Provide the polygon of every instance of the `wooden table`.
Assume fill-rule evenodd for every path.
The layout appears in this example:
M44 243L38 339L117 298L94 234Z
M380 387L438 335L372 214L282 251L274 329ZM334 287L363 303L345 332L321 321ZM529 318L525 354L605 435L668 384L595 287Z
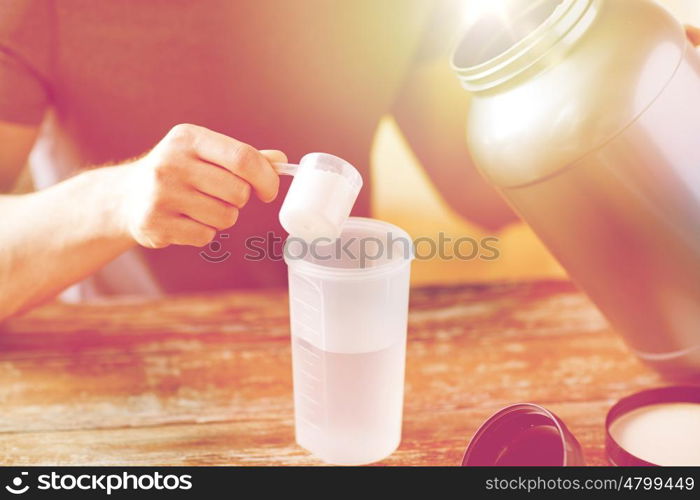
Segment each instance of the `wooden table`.
M318 464L317 460L294 444L287 294L281 291L176 297L157 301L113 301L90 305L51 304L3 324L0 335L0 463L16 465L167 465L287 465ZM468 441L482 421L504 405L526 401L540 403L558 414L581 441L588 465L604 465L604 417L611 404L623 395L663 383L653 372L638 363L586 299L567 282L538 282L519 284L480 285L412 290L410 313L403 442L399 450L383 463L406 465L458 465Z

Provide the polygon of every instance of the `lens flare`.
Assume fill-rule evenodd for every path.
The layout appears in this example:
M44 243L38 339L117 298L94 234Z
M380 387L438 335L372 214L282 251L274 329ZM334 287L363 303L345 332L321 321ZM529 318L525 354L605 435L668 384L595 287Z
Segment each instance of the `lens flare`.
M491 17L496 16L505 21L507 17L508 5L512 0L464 0L464 5L462 13L463 23L465 27L470 26L479 20L485 17Z

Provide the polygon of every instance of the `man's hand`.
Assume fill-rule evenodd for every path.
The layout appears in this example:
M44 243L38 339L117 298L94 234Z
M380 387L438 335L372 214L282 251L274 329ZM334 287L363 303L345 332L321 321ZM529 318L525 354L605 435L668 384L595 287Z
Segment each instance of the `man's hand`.
M279 182L271 162L286 162L285 154L275 151L259 152L250 146L207 129L190 125L178 125L150 152L138 160L117 166L90 169L48 188L30 194L0 196L0 211L4 216L0 231L0 320L52 297L67 286L86 277L137 243L150 248L159 248L174 244L203 246L209 243L217 231L234 225L240 209L246 204L253 190L261 200L268 202L276 198ZM10 170L23 163L20 152L0 155L0 168ZM9 125L0 123L0 145L5 145L18 136ZM31 130L26 132L26 146L30 143Z
M276 199L280 179L272 167L272 162L287 162L285 155L278 151L259 151L248 145L226 136L198 126L182 124L174 127L151 152L133 163L120 167L127 172L121 189L122 199L119 205L124 228L137 243L148 248L162 248L172 244L182 245L205 246L214 238L217 230L227 229L236 223L239 213L249 200L252 190L264 203Z

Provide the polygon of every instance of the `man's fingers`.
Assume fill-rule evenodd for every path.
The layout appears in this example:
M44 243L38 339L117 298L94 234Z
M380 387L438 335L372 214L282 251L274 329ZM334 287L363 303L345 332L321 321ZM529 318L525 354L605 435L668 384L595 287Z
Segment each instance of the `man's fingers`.
M251 146L219 133L200 127L193 143L196 154L203 160L225 168L234 174L249 182L260 199L265 202L271 201L276 197L279 185L279 179L271 164L261 153Z
M202 162L194 167L189 182L193 188L205 194L216 198L239 208L243 208L249 200L251 192L251 187L249 183L224 168L216 166L206 162Z
M227 229L231 227L237 222L239 211L236 207L195 190L188 191L184 190L176 194L173 200L173 205L180 214L185 215L195 221L219 230Z
M281 151L277 150L260 150L260 153L271 163L287 163L288 161L286 154Z
M200 247L206 246L216 237L216 230L213 228L195 221L183 215L177 215L164 220L168 227L165 231L166 239L168 244L185 245Z
M277 196L279 188L279 177L269 160L257 150L247 145L243 145L242 150L238 150L237 158L233 170L238 176L250 182L257 195L263 202L268 203L274 200Z
M692 26L686 26L686 33L688 38L691 42L692 44L696 46L700 46L700 28L699 28Z

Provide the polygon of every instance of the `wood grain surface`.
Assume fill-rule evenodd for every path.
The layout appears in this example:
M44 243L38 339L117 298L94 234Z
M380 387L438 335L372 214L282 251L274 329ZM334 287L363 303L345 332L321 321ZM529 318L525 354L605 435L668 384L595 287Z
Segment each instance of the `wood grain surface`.
M13 465L307 465L320 463L294 443L289 325L286 292L279 291L174 297L156 301L122 300L86 305L50 304L0 326L0 464ZM411 295L403 439L400 449L382 464L395 465L457 465L471 436L482 422L501 407L518 402L534 402L548 407L563 419L582 444L588 465L604 465L604 419L608 408L620 397L664 382L632 356L585 297L567 282L527 283L414 289Z

